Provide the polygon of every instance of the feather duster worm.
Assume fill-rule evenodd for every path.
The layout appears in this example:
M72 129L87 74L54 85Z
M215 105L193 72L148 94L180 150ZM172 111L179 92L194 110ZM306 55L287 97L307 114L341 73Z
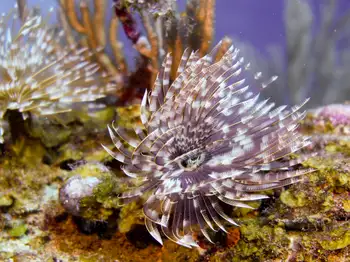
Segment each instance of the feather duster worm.
M28 113L40 115L49 115L72 110L72 103L92 101L104 96L109 92L115 90L115 84L109 81L110 77L105 74L96 73L99 69L97 65L89 62L87 49L76 49L75 47L62 45L62 32L58 32L48 25L43 17L32 12L26 17L21 26L18 25L22 23L14 11L0 17L0 134L0 142L3 142L4 123L3 119L7 110L18 110L25 118Z
M187 247L198 246L192 235L196 225L204 236L211 242L208 230L225 230L222 220L238 225L222 210L221 201L232 206L251 208L246 201L268 198L257 191L282 187L300 181L300 176L311 171L307 169L297 170L290 168L305 160L301 159L279 161L284 157L309 144L309 140L297 132L298 122L306 114L297 112L306 102L287 110L285 106L276 107L267 100L259 101L259 90L265 88L275 77L266 82L261 81L261 74L252 74L249 70L249 66L239 54L239 50L232 46L217 63L213 58L220 44L209 54L200 58L197 52L185 51L177 71L177 78L170 84L169 74L172 60L170 53L165 59L155 82L153 91L148 95L146 91L141 104L141 120L146 130L135 129L138 140L130 137L127 131L119 127L108 127L111 138L117 150L116 153L104 147L116 160L125 164L122 168L125 174L142 182L140 186L122 194L121 198L129 202L150 191L150 195L143 207L146 226L150 233L158 242L162 243L159 227L164 235L179 244ZM254 93L248 85L253 85L258 91Z

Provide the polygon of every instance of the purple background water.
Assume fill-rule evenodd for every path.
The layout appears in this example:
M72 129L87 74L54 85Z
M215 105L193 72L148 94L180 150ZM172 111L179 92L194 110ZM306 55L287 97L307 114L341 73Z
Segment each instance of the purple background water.
M225 35L237 37L252 44L257 48L262 51L272 44L279 44L284 45L285 37L285 33L283 20L283 16L285 4L285 0L217 0L216 25L215 24L216 40L220 39ZM29 5L39 5L43 10L47 10L53 6L57 6L58 0L28 0ZM15 0L1 0L0 12L6 12L13 7L16 2ZM338 0L339 13L345 12L350 9L350 0ZM308 0L311 4L317 18L319 15L319 8L325 0ZM182 9L186 0L179 0L180 9Z
M225 35L236 38L251 44L263 54L269 46L285 46L285 33L284 18L285 0L217 0L215 31L215 42L217 42ZM42 10L47 11L51 7L57 7L58 0L27 0L30 6L36 5L40 6ZM310 4L314 13L315 27L317 28L320 15L320 10L323 4L326 0L307 0ZM122 32L120 36L125 48L124 52L128 60L132 63L135 52L131 45L130 41L126 40L125 36ZM338 7L337 14L342 14L350 11L350 0L338 0ZM6 12L11 9L16 2L15 0L1 0L0 12ZM178 0L180 11L184 9L186 0ZM112 7L107 15L111 16L113 13ZM111 4L113 0L109 0ZM77 4L80 1L76 0ZM349 45L349 43L344 44Z

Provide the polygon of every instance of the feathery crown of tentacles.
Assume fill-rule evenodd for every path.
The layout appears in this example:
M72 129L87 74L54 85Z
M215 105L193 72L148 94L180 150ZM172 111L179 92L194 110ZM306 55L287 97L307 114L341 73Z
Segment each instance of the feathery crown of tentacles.
M122 194L121 198L127 202L138 198L147 192L152 192L143 207L146 226L152 236L162 244L159 227L164 235L179 244L189 247L197 245L192 233L196 225L204 236L210 241L208 230L225 230L223 220L236 224L223 210L220 204L221 201L232 206L251 208L246 201L268 198L257 191L282 187L299 181L302 175L312 170L291 168L306 159L304 158L289 160L283 158L309 144L309 140L297 132L298 123L306 114L297 112L307 101L288 110L285 106L277 107L267 100L259 101L259 91L267 86L275 77L266 82L262 81L261 74L249 72L249 66L239 54L239 50L232 46L217 63L213 58L220 44L209 54L200 58L197 52L185 51L177 71L177 78L170 84L169 75L172 59L170 53L165 59L155 82L153 91L149 94L145 93L141 106L141 120L146 130L135 129L138 139L131 137L125 129L118 127L108 127L112 139L117 151L105 148L114 158L125 164L122 168L125 174L142 182L140 186ZM249 85L255 86L256 93Z

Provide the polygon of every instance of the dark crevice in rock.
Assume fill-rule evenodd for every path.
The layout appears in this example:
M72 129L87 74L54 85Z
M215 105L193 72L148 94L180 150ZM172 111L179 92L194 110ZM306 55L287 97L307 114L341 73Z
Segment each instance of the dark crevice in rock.
M136 247L140 249L148 248L146 247L151 244L159 245L159 243L150 235L145 226L141 225L135 225L132 230L131 230L127 233L126 234L127 239Z

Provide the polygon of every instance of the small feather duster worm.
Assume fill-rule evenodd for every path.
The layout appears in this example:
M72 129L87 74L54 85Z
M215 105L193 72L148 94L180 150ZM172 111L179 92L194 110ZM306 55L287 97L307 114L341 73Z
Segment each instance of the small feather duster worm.
M104 96L108 92L115 90L115 86L107 75L96 73L99 69L97 65L89 62L86 50L62 45L62 33L50 27L42 16L35 14L33 9L22 24L16 13L18 9L0 17L0 142L3 143L4 124L3 118L7 110L17 110L22 113L24 118L30 113L41 115L48 115L70 111L74 102L83 102L92 101Z
M146 131L139 129L135 130L138 140L130 137L127 131L117 127L109 127L110 135L117 149L116 153L104 147L114 158L125 164L122 168L125 174L142 182L139 186L121 196L126 202L139 198L148 191L149 196L143 207L147 229L156 240L162 243L160 228L165 236L179 244L189 247L197 245L192 233L197 228L211 242L208 230L225 230L223 220L237 224L225 214L221 206L221 201L232 206L251 208L246 202L268 197L256 192L280 187L300 181L300 176L312 170L296 170L291 168L305 159L286 160L280 161L286 156L307 145L309 141L296 131L299 122L305 115L298 112L305 102L288 110L283 106L275 108L268 100L258 101L259 94L251 91L250 84L258 90L266 87L275 77L266 82L261 81L261 73L253 74L249 71L249 66L239 54L239 50L231 47L217 63L213 59L220 44L211 53L201 58L194 52L185 51L178 67L176 79L170 85L169 74L172 59L171 55L167 55L157 78L152 92L144 95L141 106L141 119Z

